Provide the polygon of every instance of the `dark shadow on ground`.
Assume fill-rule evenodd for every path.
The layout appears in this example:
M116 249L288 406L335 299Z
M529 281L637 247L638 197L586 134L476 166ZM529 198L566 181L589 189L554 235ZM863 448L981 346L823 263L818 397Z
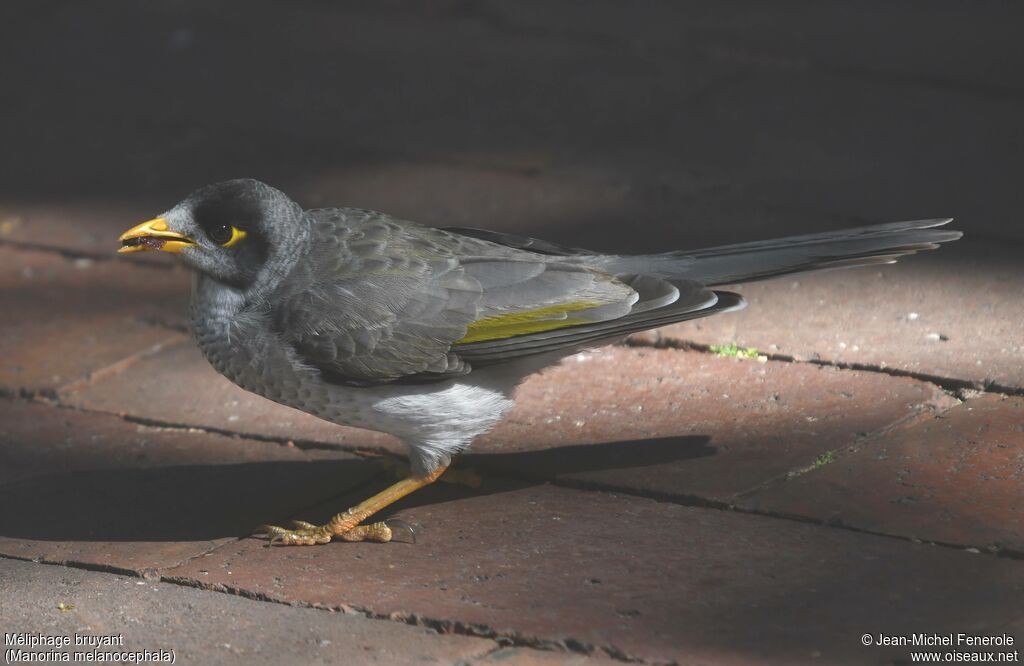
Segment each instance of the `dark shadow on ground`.
M21 480L0 487L0 538L58 541L199 541L244 535L261 523L286 521L291 518L322 520L392 483L393 476L373 461L347 459L310 462L271 462L217 465L185 465L76 471ZM541 451L467 457L467 463L486 460L487 470L531 470L531 479L499 480L486 477L478 489L441 482L414 494L380 515L385 517L413 508L451 499L493 494L535 485L559 473L650 465L714 455L707 436L690 436L562 447Z
M8 159L0 161L1 203L131 200L167 206L206 182L247 175L268 180L312 205L376 206L432 224L470 223L456 182L416 190L415 176L395 176L388 166L411 163L418 174L435 165L470 168L462 178L499 173L537 183L522 190L496 184L470 215L478 225L531 230L539 212L556 210L576 227L554 235L575 243L609 225L629 230L595 245L620 250L695 246L750 235L819 230L836 224L910 216L959 215L992 233L1020 239L1015 223L1021 154L1015 142L1017 88L1019 53L987 35L1012 23L1000 5L972 8L973 27L920 7L897 10L872 26L875 49L864 50L849 28L847 11L785 6L752 20L745 12L686 3L656 3L643 10L625 5L598 10L570 4L536 14L491 3L443 3L433 8L294 2L285 13L276 3L253 2L236 12L194 0L158 5L117 1L98 11L79 2L11 3L0 8L0 80L5 81L0 132ZM907 45L944 43L962 41L949 73L934 56L920 60ZM571 204L600 197L589 214L565 215ZM517 209L510 192L540 203ZM379 169L388 188L363 179ZM478 180L469 190L489 189Z

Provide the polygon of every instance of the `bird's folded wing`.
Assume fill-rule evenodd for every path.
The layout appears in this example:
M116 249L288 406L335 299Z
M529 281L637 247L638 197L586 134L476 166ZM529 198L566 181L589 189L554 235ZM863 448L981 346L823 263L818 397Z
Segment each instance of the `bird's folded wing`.
M321 232L320 243L288 279L289 291L276 295L271 319L279 336L296 351L299 360L319 370L327 381L357 385L442 379L466 373L472 369L453 348L459 344L490 342L618 319L630 313L640 296L634 288L608 273L531 254L497 249L494 257L486 254L463 255L467 242L446 232L383 218ZM490 244L474 241L477 252Z
M620 280L635 290L638 297L628 312L620 316L589 322L575 322L563 327L490 339L468 336L451 348L459 357L475 367L504 362L528 356L558 351L566 354L619 339L631 333L743 307L745 303L741 297L730 292L712 291L701 283L685 280L668 280L642 275L620 275Z
M466 334L454 342L465 343L501 340L519 336L562 329L573 326L617 319L629 313L639 297L634 289L611 275L574 264L538 261L497 261L486 258L466 258L461 262L466 274L479 282L482 290L477 317L467 328Z

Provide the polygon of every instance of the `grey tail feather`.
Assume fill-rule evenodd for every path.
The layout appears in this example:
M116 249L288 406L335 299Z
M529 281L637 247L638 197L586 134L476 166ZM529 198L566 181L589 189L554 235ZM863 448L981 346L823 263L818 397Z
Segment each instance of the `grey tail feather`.
M624 256L603 256L592 263L605 270L616 272L633 272L664 277L697 280L711 286L749 282L798 273L861 266L892 263L902 256L937 248L939 244L961 238L961 232L935 228L949 223L952 218L900 222L723 246L694 251L680 251L648 255Z

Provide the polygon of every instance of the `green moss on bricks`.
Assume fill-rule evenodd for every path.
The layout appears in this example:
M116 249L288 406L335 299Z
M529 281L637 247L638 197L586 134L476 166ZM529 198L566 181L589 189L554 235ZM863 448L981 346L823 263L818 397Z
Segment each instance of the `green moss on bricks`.
M792 479L803 475L829 464L833 463L836 459L836 454L832 449L819 454L815 460L810 464L797 470L792 471L787 474L787 479Z
M823 453L818 456L813 464L813 468L820 467L824 465L829 464L835 461L835 452L830 450Z
M756 359L761 355L756 348L748 347L738 347L734 342L722 345L710 345L709 350L713 353L719 356L734 358L749 358Z

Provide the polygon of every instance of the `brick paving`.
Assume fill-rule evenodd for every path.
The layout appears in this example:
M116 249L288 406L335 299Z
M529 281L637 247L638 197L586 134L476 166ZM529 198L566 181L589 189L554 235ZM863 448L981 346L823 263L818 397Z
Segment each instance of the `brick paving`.
M242 440L204 432L159 429L131 424L110 415L82 413L41 404L0 401L0 461L4 465L0 477L0 554L49 562L71 562L137 572L167 567L203 553L218 544L232 542L263 522L283 520L295 511L336 493L339 487L358 487L380 471L367 462L342 453L305 452L295 447Z
M948 408L956 401L932 384L884 375L781 362L758 363L672 350L616 347L582 355L525 382L516 407L496 430L475 445L467 464L597 483L667 494L691 494L724 501L808 463L828 451L843 448L899 423ZM330 424L287 407L277 406L238 388L212 370L189 339L142 358L121 372L59 390L61 404L91 410L118 413L153 423L181 423L241 434L260 434L310 445L340 446L355 450L382 449L402 454L403 447L395 438ZM180 386L195 387L184 395Z
M310 548L282 555L254 538L226 545L163 574L216 589L244 589L276 600L355 608L386 616L452 620L483 627L528 643L556 646L570 639L586 649L655 663L766 657L787 663L811 662L815 650L827 661L855 661L869 657L852 627L883 627L886 632L903 633L921 625L945 634L967 623L981 633L1000 633L1019 612L1024 576L1017 562L781 520L661 502L620 494L534 485L523 488L494 479L485 484L482 495L444 485L397 508L397 515L423 529L417 544L381 549L367 543L347 550ZM298 516L319 520L348 505L351 495ZM814 637L808 635L809 610L813 609Z
M110 367L125 358L127 349L134 353L158 347L177 335L152 323L153 318L163 317L165 312L180 322L187 302L187 276L181 272L131 266L122 262L95 261L88 258L68 259L57 254L0 247L0 308L9 314L0 333L0 388L6 392L34 392L54 389L76 379ZM55 312L62 313L60 317L50 316Z
M5 603L0 609L0 622L7 633L25 632L49 635L120 636L123 644L115 650L174 650L177 663L228 664L272 663L286 652L294 663L384 665L403 661L407 655L414 654L424 663L456 663L492 654L498 646L490 639L438 634L428 629L375 621L356 615L326 613L318 610L268 604L229 595L208 594L194 589L149 580L68 568L60 569L0 558L0 580L4 581ZM86 648L72 646L68 651L88 652Z
M987 394L968 401L942 414L940 418L923 420L913 427L867 442L841 454L833 465L785 483L762 489L747 498L745 504L758 510L816 517L822 521L932 541L1024 553L1024 508L1021 504L1024 462L1020 443L1024 437L1024 400Z
M244 12L190 1L166 6L50 4L0 8L0 70L4 86L0 134L11 160L0 161L0 496L0 625L3 631L121 633L130 648L175 648L182 663L712 664L906 663L911 649L864 647L862 633L1024 634L1024 403L1022 230L1019 219L1021 64L1012 5L980 5L970 15L956 2L865 6L835 2L788 6L588 3L587 9L564 2L443 2L416 9L392 2L363 7L252 2ZM417 528L417 542L272 549L246 534L260 522L324 518L388 482L401 447L392 437L325 423L242 392L206 366L185 331L188 276L165 257L113 255L114 237L126 227L163 210L199 183L244 175L264 178L310 205L363 205L433 224L484 226L618 251L656 251L911 217L956 215L965 240L895 266L821 274L744 286L748 310L636 336L629 344L577 356L525 382L515 411L459 462L483 475L480 488L438 483L389 510ZM708 347L729 342L757 348L767 360L721 358Z

